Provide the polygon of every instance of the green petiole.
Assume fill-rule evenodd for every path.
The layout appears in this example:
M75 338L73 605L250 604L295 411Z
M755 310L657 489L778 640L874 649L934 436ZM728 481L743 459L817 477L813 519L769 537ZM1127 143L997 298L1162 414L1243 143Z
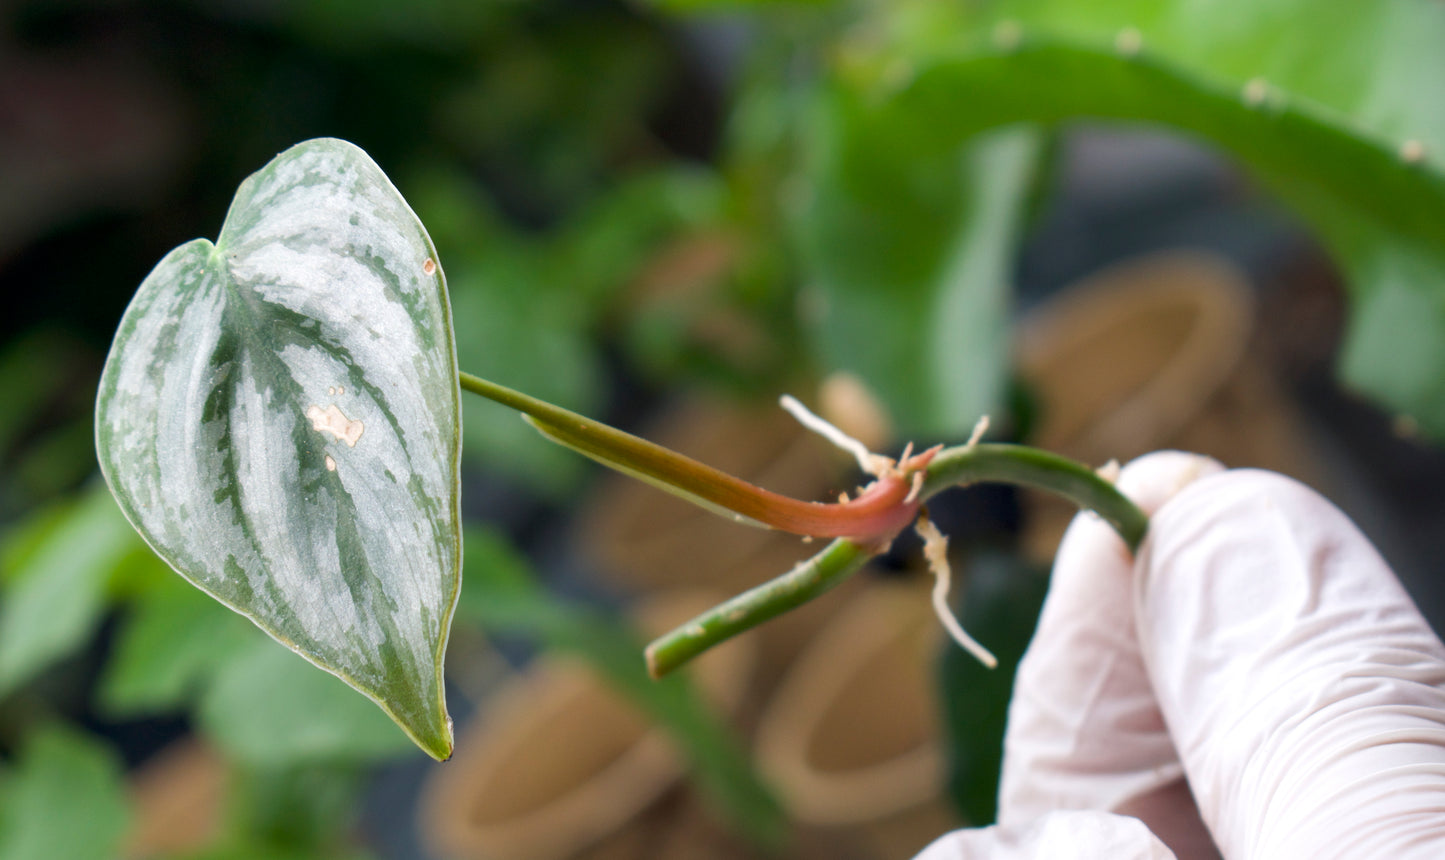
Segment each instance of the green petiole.
M915 456L879 477L855 500L833 504L806 502L776 494L646 440L492 382L462 372L460 387L522 412L547 437L623 473L636 477L734 520L810 536L837 538L818 554L792 570L723 603L654 641L645 651L650 674L659 678L711 647L822 594L859 570L915 518L923 501L950 487L990 482L1009 483L1052 492L1098 514L1114 528L1131 551L1136 551L1148 529L1148 517L1110 482L1085 465L1039 449L1017 445L972 443Z

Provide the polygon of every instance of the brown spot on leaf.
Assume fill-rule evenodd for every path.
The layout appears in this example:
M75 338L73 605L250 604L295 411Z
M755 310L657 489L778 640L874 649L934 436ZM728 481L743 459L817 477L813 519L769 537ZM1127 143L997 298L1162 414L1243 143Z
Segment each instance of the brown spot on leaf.
M354 447L364 432L364 422L350 419L342 413L338 406L332 404L323 410L319 405L311 405L304 414L312 422L314 431L330 434L350 447Z

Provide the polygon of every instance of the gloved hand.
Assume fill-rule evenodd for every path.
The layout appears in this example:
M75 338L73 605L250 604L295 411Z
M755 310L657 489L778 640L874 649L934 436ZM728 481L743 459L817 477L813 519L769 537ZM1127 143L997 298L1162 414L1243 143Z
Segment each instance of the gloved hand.
M1118 486L1152 516L1149 535L1134 560L1108 526L1091 514L1080 514L1064 538L1036 635L1020 667L1009 714L998 826L950 833L929 846L916 860L1031 858L1380 858L1445 858L1445 649L1374 548L1346 516L1315 492L1281 475L1253 470L1226 471L1208 458L1165 451L1139 459L1123 471Z

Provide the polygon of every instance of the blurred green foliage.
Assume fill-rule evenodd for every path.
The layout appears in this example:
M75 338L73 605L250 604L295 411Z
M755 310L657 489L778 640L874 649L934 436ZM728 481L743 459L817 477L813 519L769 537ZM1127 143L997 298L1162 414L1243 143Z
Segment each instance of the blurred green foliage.
M127 825L128 811L118 757L102 743L70 729L50 725L32 734L12 771L5 774L0 790L0 856L10 860L51 860L62 857L78 860L107 860L116 856Z
M895 48L867 46L851 61L843 98L856 119L845 139L876 157L824 177L823 188L866 186L902 199L887 212L888 230L903 233L896 212L942 214L931 187L912 178L919 159L949 157L990 129L1025 121L1055 123L1087 118L1156 123L1215 144L1235 156L1317 233L1348 275L1354 302L1341 368L1345 380L1393 410L1414 418L1430 436L1445 437L1445 384L1436 370L1445 358L1445 229L1439 216L1445 205L1445 178L1437 164L1445 143L1445 106L1426 83L1445 76L1445 54L1435 48L1445 31L1445 8L1416 0L1333 3L1326 11L1299 0L1219 3L1204 7L1173 0L1093 4L1061 1L984 3L953 40L915 51L906 35ZM899 238L890 232L875 247L853 248L859 255L891 253ZM826 199L813 210L816 221L833 217ZM890 146L908 146L908 156L889 155ZM930 258L920 251L910 256L916 266ZM887 276L873 279L877 289L888 288ZM907 277L901 260L891 277Z
M716 180L698 170L678 169L641 174L622 181L610 194L580 209L542 236L509 226L490 206L477 183L463 172L439 163L402 182L415 209L428 213L427 225L447 270L462 368L578 412L596 413L607 401L601 349L605 323L628 281L668 238L706 223L719 207ZM572 488L585 465L576 456L544 440L512 411L474 397L464 400L464 454L473 465L498 467L540 490L556 494Z
M937 665L949 751L949 790L964 820L973 827L995 823L1007 712L1016 671L1033 633L1048 586L1048 573L1015 556L994 551L981 552L967 560L965 586L958 600L960 621L971 634L987 645L1000 662L995 670L987 669L960 648L945 648Z
M96 693L100 710L108 716L119 719L184 710L194 705L206 682L229 660L262 639L248 621L165 569L159 569L127 605L127 621L117 636Z
M70 185L54 178L53 205L18 207L0 232L0 276L9 303L0 358L0 746L0 858L113 856L128 822L117 757L97 735L154 717L181 717L223 749L234 770L226 832L200 858L356 858L349 832L368 763L408 749L374 708L161 569L94 484L90 420L95 375L119 314L149 267L180 240L213 232L237 183L276 152L304 138L331 134L357 142L390 172L434 236L450 281L463 368L592 415L678 385L770 394L840 368L858 372L886 402L901 434L957 438L1006 399L1010 275L1049 151L1039 141L1075 120L1155 124L1213 144L1233 157L1312 228L1346 273L1353 296L1344 378L1437 436L1445 434L1445 133L1445 6L1431 0L1228 0L1205 5L1177 0L934 2L467 2L460 0L252 3L67 1L21 3L3 12L7 40L43 69L76 56L131 57L112 77L149 98L113 166L91 164L73 139L15 141L6 183L54 153L79 153ZM675 733L726 807L766 832L777 815L719 729L682 687L644 683L629 634L612 618L548 599L514 549L481 532L468 535L468 577L459 621L582 653ZM469 402L464 424L469 489L502 474L554 511L575 494L585 466L492 405ZM945 673L959 806L977 823L990 818L1008 679L949 661ZM964 622L1003 653L1020 652L1041 587L1037 577L976 573ZM50 96L51 125L90 143L114 137L95 101ZM104 170L136 172L149 151L144 194L106 183Z
M1024 205L1040 147L1037 132L1026 127L987 134L954 149L915 148L915 139L889 124L871 124L845 91L823 103L827 119L817 158L817 192L802 223L821 303L820 337L828 365L849 369L868 381L906 431L932 438L957 438L981 416L998 410L1007 373L1010 270L1023 225Z
M689 674L685 671L657 681L649 677L639 657L646 641L615 616L551 598L504 538L484 529L471 529L464 536L465 569L472 571L470 595L465 588L457 611L459 619L473 621L486 630L499 635L524 635L585 662L672 736L692 763L697 783L729 817L735 827L761 845L776 847L784 836L786 826L780 806L754 774L743 750L716 715L710 713L694 693Z
M10 554L7 597L0 609L0 697L6 695L52 661L88 641L102 613L111 579L131 557L149 555L102 485L94 485L62 513L42 515L19 540L25 545Z
M316 670L300 658L262 638L220 667L199 706L198 718L203 729L238 760L251 764L270 765L336 760L363 762L397 756L408 750L409 738L399 734L386 715L335 677ZM275 690L285 690L285 696L276 695Z

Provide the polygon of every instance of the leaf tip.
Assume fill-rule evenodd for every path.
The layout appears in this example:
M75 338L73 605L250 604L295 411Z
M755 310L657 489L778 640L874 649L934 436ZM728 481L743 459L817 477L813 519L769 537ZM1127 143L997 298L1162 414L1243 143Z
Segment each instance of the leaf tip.
M420 727L409 726L398 720L398 724L402 727L417 745L432 758L439 762L447 762L454 754L454 743L453 720L443 709L441 725L429 727L427 731L419 731Z

